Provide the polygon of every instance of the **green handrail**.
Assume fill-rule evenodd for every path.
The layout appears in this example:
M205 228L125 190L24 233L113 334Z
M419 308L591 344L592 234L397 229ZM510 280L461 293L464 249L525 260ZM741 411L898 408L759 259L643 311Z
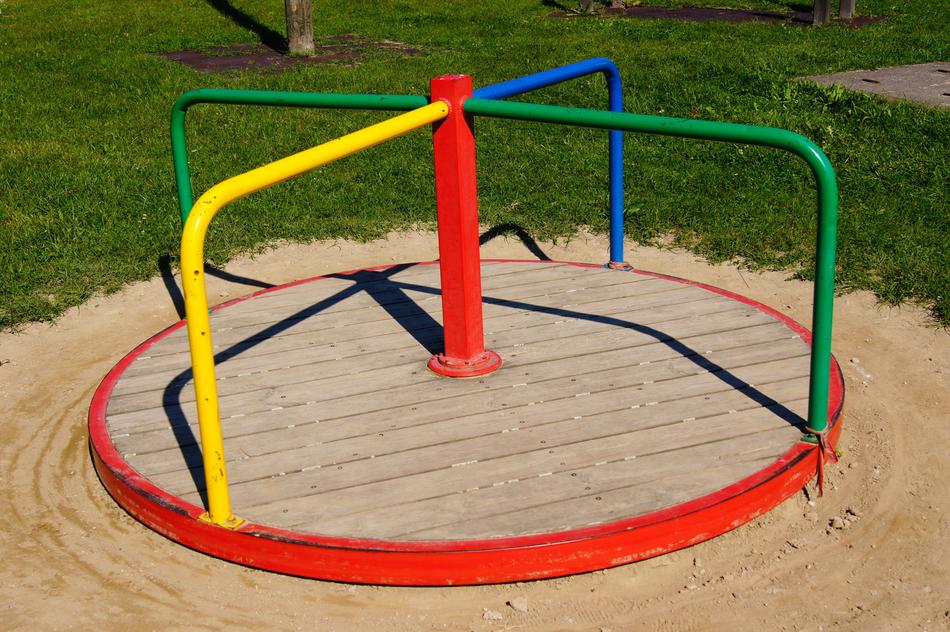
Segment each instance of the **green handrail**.
M812 441L827 430L829 387L831 364L831 341L834 295L835 255L838 208L838 188L835 172L827 157L817 145L802 135L783 129L728 123L532 104L528 103L472 98L464 103L465 113L499 118L561 124L698 139L768 146L788 151L803 159L810 167L816 179L818 199L818 218L812 332L813 337L810 364L809 404L807 433Z
M391 111L410 111L428 104L427 97L408 95L341 94L219 89L201 89L184 93L175 103L171 112L171 142L179 208L183 226L193 205L193 199L185 129L186 111L193 105L201 103L293 107L376 110Z

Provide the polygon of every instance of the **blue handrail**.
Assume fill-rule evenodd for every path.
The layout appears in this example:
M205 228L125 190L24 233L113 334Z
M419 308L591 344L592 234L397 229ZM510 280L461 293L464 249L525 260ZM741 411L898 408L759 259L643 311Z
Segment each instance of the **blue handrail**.
M622 85L619 70L611 59L599 57L551 69L484 87L474 91L473 96L477 98L494 99L502 99L595 73L603 73L607 81L609 106L611 112L623 112L622 95ZM624 219L623 132L616 130L609 130L609 195L610 217L610 263L623 263Z

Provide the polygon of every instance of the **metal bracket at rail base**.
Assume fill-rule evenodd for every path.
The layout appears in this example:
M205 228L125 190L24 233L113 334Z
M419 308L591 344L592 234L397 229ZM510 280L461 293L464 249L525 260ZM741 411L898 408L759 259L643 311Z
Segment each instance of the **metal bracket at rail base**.
M800 441L817 446L817 479L818 493L819 497L823 496L823 492L825 477L825 466L826 460L834 464L838 462L838 453L831 445L828 436L828 431L817 431L807 427Z
M236 530L245 524L246 520L236 516L232 516L223 522L213 522L210 516L210 512L205 512L197 517L200 522L230 530Z
M623 271L630 271L634 270L634 267L626 261L611 261L605 264L604 264L603 268L612 270Z

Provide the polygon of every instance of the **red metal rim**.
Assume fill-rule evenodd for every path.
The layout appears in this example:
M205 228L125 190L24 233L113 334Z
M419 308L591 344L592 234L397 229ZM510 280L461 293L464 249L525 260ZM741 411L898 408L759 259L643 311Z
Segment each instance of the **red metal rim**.
M687 547L727 532L770 510L806 485L818 469L818 446L800 441L771 465L748 477L718 491L666 509L592 527L520 537L485 540L405 542L332 537L303 534L252 523L231 532L197 520L204 509L181 500L150 483L121 458L106 430L106 410L113 388L125 370L139 355L186 323L181 320L136 347L108 373L96 391L89 412L90 449L99 478L117 503L142 523L176 542L219 558L257 568L306 577L357 583L424 586L500 583L562 576L617 566ZM811 333L801 325L773 309L751 299L702 283L640 270L627 271L699 287L750 305L781 321L810 345ZM841 430L840 419L844 398L844 385L840 367L833 356L828 414L830 443L836 445ZM325 278L317 277L266 289L213 308L223 309L253 297ZM485 262L540 263L532 261L494 259ZM570 262L548 262L595 268L603 266ZM395 267L390 265L364 269L377 271Z

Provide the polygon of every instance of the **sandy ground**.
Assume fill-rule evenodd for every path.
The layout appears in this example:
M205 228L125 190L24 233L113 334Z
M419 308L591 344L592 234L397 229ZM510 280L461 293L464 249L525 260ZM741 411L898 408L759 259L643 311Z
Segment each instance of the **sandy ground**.
M135 345L178 318L163 280L155 279L73 309L54 325L32 324L18 334L0 334L0 510L0 629L203 629L438 630L862 630L950 630L950 335L931 327L922 309L878 307L870 294L850 294L837 301L834 350L844 369L847 389L841 463L830 470L830 488L816 502L798 494L761 519L693 548L625 567L568 578L510 585L443 589L352 586L294 578L236 566L186 549L141 526L114 503L97 480L88 454L86 414L93 391L106 372ZM288 246L228 265L228 272L274 283L362 266L435 258L435 237L430 234L404 234L371 244L335 243ZM808 324L812 287L777 273L756 274L704 263L690 255L629 246L628 257L637 267L704 281L758 299ZM602 262L608 252L604 239L588 237L541 248L553 259ZM483 257L532 257L518 240L500 237L483 247ZM211 278L211 294L219 300L244 294L256 288ZM526 613L507 605L513 599Z

